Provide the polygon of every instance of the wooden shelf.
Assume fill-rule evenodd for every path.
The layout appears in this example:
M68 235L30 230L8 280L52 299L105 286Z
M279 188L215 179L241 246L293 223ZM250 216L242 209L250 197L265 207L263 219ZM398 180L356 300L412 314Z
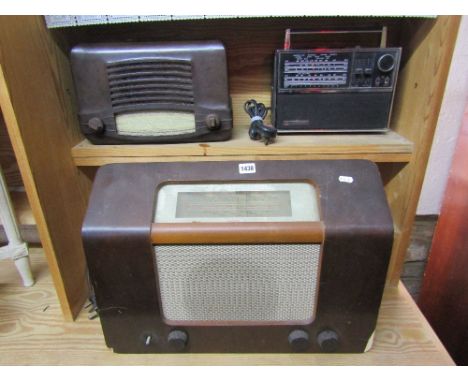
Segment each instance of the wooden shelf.
M413 148L413 143L392 131L381 134L346 134L280 135L275 143L267 146L259 142L251 141L248 136L247 127L238 127L233 130L233 139L222 142L154 145L94 145L85 139L72 148L72 156L77 166L99 166L111 163L179 161L229 159L225 157L252 159L260 155L264 159L276 159L280 157L285 160L290 157L308 159L367 159L377 162L406 162L410 160Z
M43 251L39 249L32 249L31 254L32 269L37 281L33 287L25 288L21 285L13 263L7 262L0 269L0 278L4 286L0 290L0 299L4 307L0 313L0 320L2 324L2 345L0 349L0 364L13 365L117 365L121 364L130 365L454 365L452 360L401 282L397 287L387 287L384 294L376 329L373 347L367 353L357 354L126 354L116 354L106 347L99 320L89 320L87 310L82 310L75 323L63 322L59 305Z

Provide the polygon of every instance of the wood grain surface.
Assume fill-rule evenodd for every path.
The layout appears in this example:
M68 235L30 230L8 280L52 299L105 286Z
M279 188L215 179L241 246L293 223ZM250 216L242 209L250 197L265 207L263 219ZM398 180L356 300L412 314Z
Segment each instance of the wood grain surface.
M215 222L211 223L206 222L202 223L153 223L151 227L151 242L154 244L236 244L259 243L322 243L324 236L324 226L322 222L264 222L260 223L244 222L240 223L232 222L227 223L221 222Z
M77 123L73 107L68 61L64 54L53 42L46 28L42 17L35 16L0 16L0 103L7 128L36 221L43 246L46 252L56 289L62 303L64 317L70 321L78 313L87 295L86 272L86 265L81 242L80 229L86 207L87 197L89 190L89 180L75 167L69 149L80 141L77 130L70 127Z
M243 126L235 126L231 140L223 142L197 143L156 145L93 145L88 140L84 140L72 148L72 155L77 166L95 166L107 163L141 162L142 158L152 162L168 158L174 160L184 157L192 161L198 161L202 157L225 157L225 160L231 160L235 157L256 156L267 159L272 156L281 156L294 155L298 159L304 159L305 155L313 159L329 159L333 157L343 159L351 159L356 158L373 160L377 162L408 162L411 158L413 143L393 132L381 134L355 134L347 136L345 140L341 135L282 135L278 136L276 143L267 146L260 142L251 141L248 136L248 123Z
M467 233L468 219L468 106L467 103L457 142L438 223L436 227L419 301L419 305L426 316L455 360L460 365L468 365L468 237Z
M374 346L369 352L362 354L233 354L129 355L114 354L105 344L98 319L89 321L86 311L82 311L76 322L63 322L59 304L42 250L33 248L31 255L33 273L37 280L36 284L30 288L23 288L12 261L0 261L0 364L5 365L453 365L452 361L436 336L402 285L386 288L376 330Z

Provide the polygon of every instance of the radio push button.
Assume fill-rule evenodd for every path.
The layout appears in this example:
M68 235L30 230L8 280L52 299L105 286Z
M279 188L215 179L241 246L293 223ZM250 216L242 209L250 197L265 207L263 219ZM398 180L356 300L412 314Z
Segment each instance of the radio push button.
M355 67L354 73L357 75L362 75L364 71L363 72L363 68L359 67L357 67L356 69Z

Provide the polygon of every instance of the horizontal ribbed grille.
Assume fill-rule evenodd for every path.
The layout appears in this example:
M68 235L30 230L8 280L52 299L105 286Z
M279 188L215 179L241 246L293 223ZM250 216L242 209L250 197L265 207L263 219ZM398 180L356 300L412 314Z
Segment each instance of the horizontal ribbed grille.
M143 104L161 104L194 105L194 100L192 78L192 69L191 62L186 60L144 59L137 60L127 60L107 64L107 71L110 90L111 102L113 107L122 107L135 106Z

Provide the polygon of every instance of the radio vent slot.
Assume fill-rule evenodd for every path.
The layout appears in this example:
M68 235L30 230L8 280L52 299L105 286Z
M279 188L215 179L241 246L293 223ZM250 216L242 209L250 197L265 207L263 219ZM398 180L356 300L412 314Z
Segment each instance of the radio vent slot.
M189 106L194 106L194 99L192 77L192 65L190 60L146 59L139 59L137 60L127 60L110 63L107 66L107 73L110 91L111 104L113 108L134 108L139 105L148 104L152 105L157 104Z

